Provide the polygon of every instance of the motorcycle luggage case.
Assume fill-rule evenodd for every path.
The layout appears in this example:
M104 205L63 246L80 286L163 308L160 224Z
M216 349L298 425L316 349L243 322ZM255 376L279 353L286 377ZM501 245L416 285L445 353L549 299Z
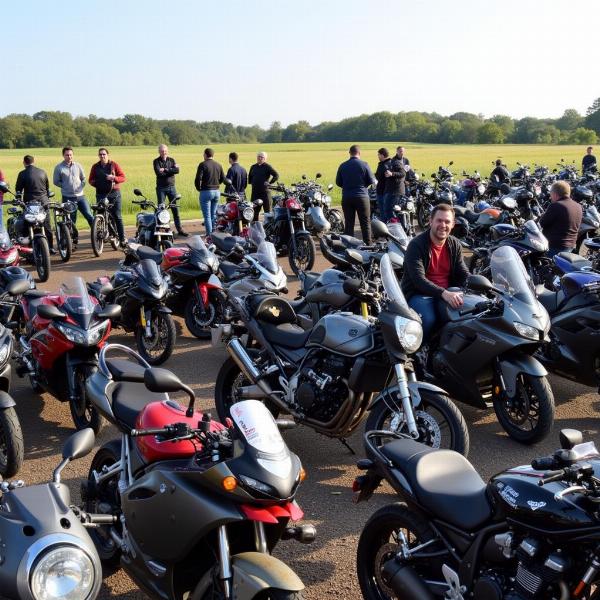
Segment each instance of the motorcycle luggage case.
M251 310L256 319L265 322L275 324L294 323L297 318L296 314L289 302L282 298L273 295L267 296L252 296L249 300Z

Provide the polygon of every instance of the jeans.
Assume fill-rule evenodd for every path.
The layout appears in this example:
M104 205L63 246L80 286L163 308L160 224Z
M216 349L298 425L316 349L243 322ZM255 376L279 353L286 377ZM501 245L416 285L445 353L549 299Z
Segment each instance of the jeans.
M219 190L201 190L199 197L201 210L204 218L207 234L211 233L216 220L216 213L220 194Z
M344 234L354 236L355 215L358 214L363 240L365 244L371 244L370 204L368 197L359 197L355 198L342 198L342 209L344 214L345 224L345 229Z
M377 202L377 206L379 214L379 219L384 222L386 222L385 215L385 194L377 194L376 198Z
M409 306L419 314L421 318L423 331L423 341L426 342L435 328L435 326L438 320L437 309L438 300L436 298L418 295L413 295L408 301Z
M570 253L574 251L574 247L566 247L562 248L550 248L547 253L547 258L552 258L559 253L564 252Z
M383 202L385 218L381 219L385 222L389 221L393 215L393 208L399 201L401 195L394 193L385 193Z
M122 200L120 190L112 190L108 195L98 194L96 196L97 201L107 197L112 205L109 210L115 221L118 236L120 242L125 242L125 236L121 210Z
M86 220L91 229L93 221L93 215L85 196L66 196L62 195L62 201L65 202L69 201L75 203L78 209ZM77 210L70 214L71 218L73 233L73 242L78 243L78 230L76 226L77 216Z
M157 199L159 204L163 202L166 196L171 203L174 200L177 193L174 185L162 188L157 187L156 189ZM182 228L178 207L175 205L168 205L172 212L175 226L175 227L178 232L181 232Z

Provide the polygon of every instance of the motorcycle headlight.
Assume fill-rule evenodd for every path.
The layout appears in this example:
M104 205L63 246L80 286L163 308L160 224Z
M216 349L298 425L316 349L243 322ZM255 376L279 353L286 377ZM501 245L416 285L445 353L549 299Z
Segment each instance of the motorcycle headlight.
M252 221L254 217L254 209L250 206L246 206L248 207L245 207L242 213L243 219L246 221Z
M7 343L0 347L0 367L3 367L10 357L12 348L12 340L9 336Z
M70 341L76 344L88 346L93 346L99 343L106 332L109 322L108 320L107 320L94 327L93 327L86 331L78 328L73 327L65 323L57 322L54 323L55 327Z
M253 478L243 475L238 475L238 478L245 487L271 497L277 497L277 491L271 486Z
M170 221L170 215L168 210L160 210L157 215L157 219L159 223L165 225L169 223Z
M90 557L82 550L74 546L53 546L41 556L32 570L30 578L30 584L31 592L35 600L84 600L89 598L95 586L96 574L94 565Z
M313 195L314 200L317 201L321 201L322 199L322 193L319 191L315 191Z
M27 213L24 215L24 219L28 222L33 223L37 221L37 215Z
M407 211L411 211L415 209L414 202L412 201L407 201L406 204L406 209Z
M399 316L396 316L394 320L395 329L400 343L407 353L413 353L418 350L422 342L423 336L423 332L421 324L419 322Z
M520 322L513 322L515 328L521 337L523 337L537 341L541 340L540 339L540 335L538 329Z
M424 195L429 196L433 194L433 188L430 187L426 187L424 190Z
M328 206L331 205L332 197L328 195L325 195L324 197L323 195L322 202Z

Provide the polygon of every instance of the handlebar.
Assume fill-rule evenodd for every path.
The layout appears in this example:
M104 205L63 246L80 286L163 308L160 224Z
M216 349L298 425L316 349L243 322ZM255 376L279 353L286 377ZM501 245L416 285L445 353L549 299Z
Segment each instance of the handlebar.
M459 311L459 316L465 316L471 314L483 312L489 309L495 303L492 301L487 301L483 302L480 302L470 309L466 309Z
M565 479L565 473L566 469L562 470L554 471L548 476L543 478L538 481L538 486L544 486L544 485L555 481L559 481Z

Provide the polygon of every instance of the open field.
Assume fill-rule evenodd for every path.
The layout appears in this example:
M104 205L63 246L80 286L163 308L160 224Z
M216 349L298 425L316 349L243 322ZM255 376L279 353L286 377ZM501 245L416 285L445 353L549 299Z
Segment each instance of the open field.
M440 165L453 159L455 172L479 170L486 177L492 169L491 162L500 157L512 169L519 162L544 164L552 168L562 157L569 162L574 160L578 166L586 149L581 146L513 145L451 145L405 144L406 154L414 168L428 175ZM216 160L222 163L225 170L228 166L227 156L230 151L237 151L240 156L240 163L247 168L254 162L257 149L266 150L269 154L269 161L280 174L280 180L286 183L297 181L303 173L312 176L319 171L323 174L322 181L326 184L334 181L338 165L347 158L348 141L322 143L266 144L224 144L214 145ZM150 198L154 197L155 179L151 162L158 154L155 147L115 147L111 149L111 157L121 165L127 176L127 181L122 187L123 207L126 223L134 224L134 215L137 209L130 201L133 197L132 190L137 186ZM179 162L181 172L176 180L178 192L183 196L183 218L195 218L199 217L198 195L194 187L194 179L197 165L202 159L203 146L172 146L169 152ZM18 172L22 169L22 157L28 153L36 156L36 165L46 170L51 178L54 166L62 159L60 149L35 149L0 150L0 168L10 184L14 186ZM361 143L362 158L368 161L374 169L377 162L376 150L382 146L393 148L398 144L387 142ZM97 159L97 148L75 148L75 159L82 164L86 173ZM334 203L339 203L341 199L340 189L335 188L333 192ZM94 196L88 191L88 199Z

